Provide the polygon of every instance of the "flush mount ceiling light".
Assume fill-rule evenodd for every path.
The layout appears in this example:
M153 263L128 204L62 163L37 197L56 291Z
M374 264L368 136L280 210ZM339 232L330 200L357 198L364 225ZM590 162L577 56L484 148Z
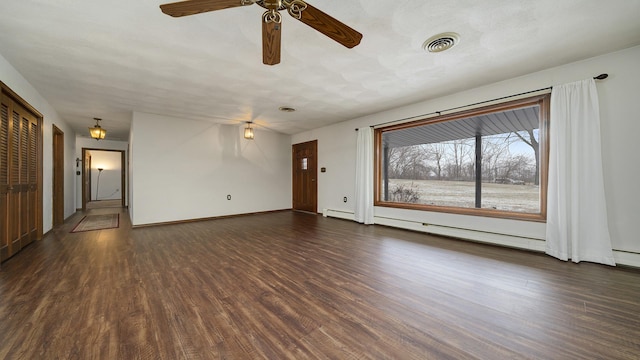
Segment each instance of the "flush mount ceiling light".
M99 124L99 123L102 119L98 118L94 118L95 121L96 119L96 125L93 127L89 127L89 131L91 138L98 140L104 139L106 135L106 130L102 128Z
M434 53L441 52L450 49L459 43L460 39L459 33L451 32L446 32L433 36L426 40L423 44L423 50Z
M296 109L292 107L282 106L278 108L280 109L279 110L283 112L295 112L296 110Z
M251 129L251 124L253 123L249 121L248 123L247 121L247 126L244 130L244 138L249 140L253 140L254 138L254 132L252 127Z

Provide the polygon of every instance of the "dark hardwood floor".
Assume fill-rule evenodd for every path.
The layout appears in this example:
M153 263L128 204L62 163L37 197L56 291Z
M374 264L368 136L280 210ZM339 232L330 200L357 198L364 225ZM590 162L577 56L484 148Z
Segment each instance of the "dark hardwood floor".
M3 264L0 273L0 359L640 359L640 270L583 263L576 265L533 253L466 242L377 226L368 226L301 213L280 212L267 214L131 230L126 212L118 229L69 233L84 214L75 214L69 221ZM117 208L90 209L91 214L119 212Z
M122 203L122 199L117 199L115 200L96 200L88 202L87 201L86 208L89 210L93 209L108 208L120 208Z

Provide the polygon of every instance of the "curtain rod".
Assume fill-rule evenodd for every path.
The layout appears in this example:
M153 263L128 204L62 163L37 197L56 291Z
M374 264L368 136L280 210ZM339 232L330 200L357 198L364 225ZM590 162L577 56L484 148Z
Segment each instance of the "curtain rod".
M517 94L506 96L494 99L483 101L467 105L460 106L440 111L437 111L409 117L401 119L380 123L370 127L376 127L389 124L402 122L433 115L437 115L440 116L442 112L447 112L460 109L483 104L507 99L541 91L552 89L552 86L548 87L529 91ZM604 73L597 76L593 77L594 80L603 80L608 78L608 74ZM357 127L354 131L358 131Z

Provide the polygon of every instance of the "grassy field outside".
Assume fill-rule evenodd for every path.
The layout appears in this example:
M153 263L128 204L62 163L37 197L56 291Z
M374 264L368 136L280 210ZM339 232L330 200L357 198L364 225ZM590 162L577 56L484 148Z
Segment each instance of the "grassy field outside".
M390 193L399 186L416 191L419 197L417 203L422 204L471 208L475 208L475 183L464 181L417 180L389 179L389 185ZM522 185L508 184L482 183L482 208L528 213L540 213L540 187L530 184Z

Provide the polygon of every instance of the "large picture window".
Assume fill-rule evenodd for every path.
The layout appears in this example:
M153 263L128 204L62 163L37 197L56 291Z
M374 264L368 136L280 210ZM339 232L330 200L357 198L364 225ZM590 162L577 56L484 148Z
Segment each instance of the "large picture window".
M547 131L549 107L549 94L413 122L376 129L376 206L385 206L542 221L546 220L546 182L548 151Z

